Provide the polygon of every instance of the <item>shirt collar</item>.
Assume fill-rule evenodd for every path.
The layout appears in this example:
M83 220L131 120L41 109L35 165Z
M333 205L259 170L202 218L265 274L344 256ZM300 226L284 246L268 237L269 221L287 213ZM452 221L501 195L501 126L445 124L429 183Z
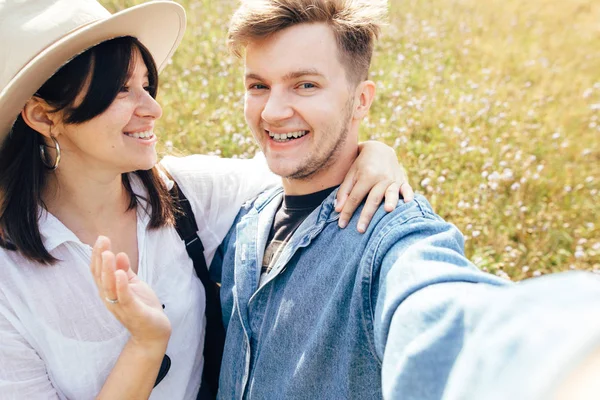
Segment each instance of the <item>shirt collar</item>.
M50 252L60 245L66 242L76 242L81 243L75 234L70 230L59 220L53 215L45 209L40 206L38 209L38 225L42 241L46 251Z
M318 208L317 222L324 222L330 220L339 218L339 213L335 211L335 201L339 187L333 190L321 204ZM280 186L266 191L259 195L254 203L253 208L255 213L259 213L269 204L274 200L281 201L281 197L284 189Z
M38 206L38 224L42 242L47 251L50 252L62 244L68 242L73 242L81 244L85 246L74 233L70 230L57 218L41 206ZM132 191L138 196L139 207L137 207L138 224L142 224L147 225L149 221L149 215L144 211L148 205L144 198L148 195L140 179L135 174L131 173L129 175ZM174 182L166 176L161 170L159 174L169 190L173 187Z

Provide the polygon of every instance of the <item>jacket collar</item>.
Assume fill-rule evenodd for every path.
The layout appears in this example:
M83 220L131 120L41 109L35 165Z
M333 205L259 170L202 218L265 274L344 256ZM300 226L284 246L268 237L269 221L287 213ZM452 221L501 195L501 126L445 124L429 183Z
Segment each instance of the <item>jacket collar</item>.
M335 188L318 208L318 215L316 221L317 224L334 219L339 219L339 213L335 211L335 201L339 188ZM276 199L279 199L283 192L283 188L280 186L267 190L257 197L253 205L251 213L253 214L257 214L263 211L266 206Z

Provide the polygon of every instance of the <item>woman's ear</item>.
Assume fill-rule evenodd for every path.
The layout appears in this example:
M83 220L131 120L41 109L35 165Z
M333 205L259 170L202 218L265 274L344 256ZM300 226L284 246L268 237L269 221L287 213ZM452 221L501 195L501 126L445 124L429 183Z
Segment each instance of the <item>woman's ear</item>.
M354 104L356 104L353 117L356 120L361 120L366 117L374 99L375 95L376 87L373 81L366 80L362 82L357 86L356 91L357 102Z
M51 112L51 107L43 100L37 97L32 97L27 102L21 112L21 115L26 124L34 130L46 137L50 137L52 135L56 136L56 133L52 134L52 129L55 125L54 121L57 116Z

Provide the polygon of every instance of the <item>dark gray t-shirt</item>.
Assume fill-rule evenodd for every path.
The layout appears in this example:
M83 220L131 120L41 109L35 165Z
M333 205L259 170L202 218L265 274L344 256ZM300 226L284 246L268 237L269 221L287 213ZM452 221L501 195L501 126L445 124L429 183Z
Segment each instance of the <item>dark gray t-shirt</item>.
M264 277L271 271L286 243L308 215L320 205L337 186L317 192L305 195L293 196L288 196L284 195L283 200L275 216L263 258L261 275Z

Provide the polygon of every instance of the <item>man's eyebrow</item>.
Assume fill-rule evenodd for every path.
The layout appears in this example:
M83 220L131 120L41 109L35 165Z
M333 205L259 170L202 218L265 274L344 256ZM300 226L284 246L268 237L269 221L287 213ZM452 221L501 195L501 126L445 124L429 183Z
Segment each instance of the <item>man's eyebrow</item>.
M324 75L317 70L315 69L301 69L303 70L294 71L289 73L285 75L283 79L286 80L290 80L299 78L305 76L317 76L324 77Z
M258 74L252 73L247 73L245 76L245 80L253 79L254 80L262 81L263 79Z
M324 77L324 75L315 69L304 69L302 70L294 71L287 74L283 77L283 80L290 80L305 76L315 76ZM265 80L261 76L255 73L247 73L245 76L245 80L249 80L251 79L261 81Z

